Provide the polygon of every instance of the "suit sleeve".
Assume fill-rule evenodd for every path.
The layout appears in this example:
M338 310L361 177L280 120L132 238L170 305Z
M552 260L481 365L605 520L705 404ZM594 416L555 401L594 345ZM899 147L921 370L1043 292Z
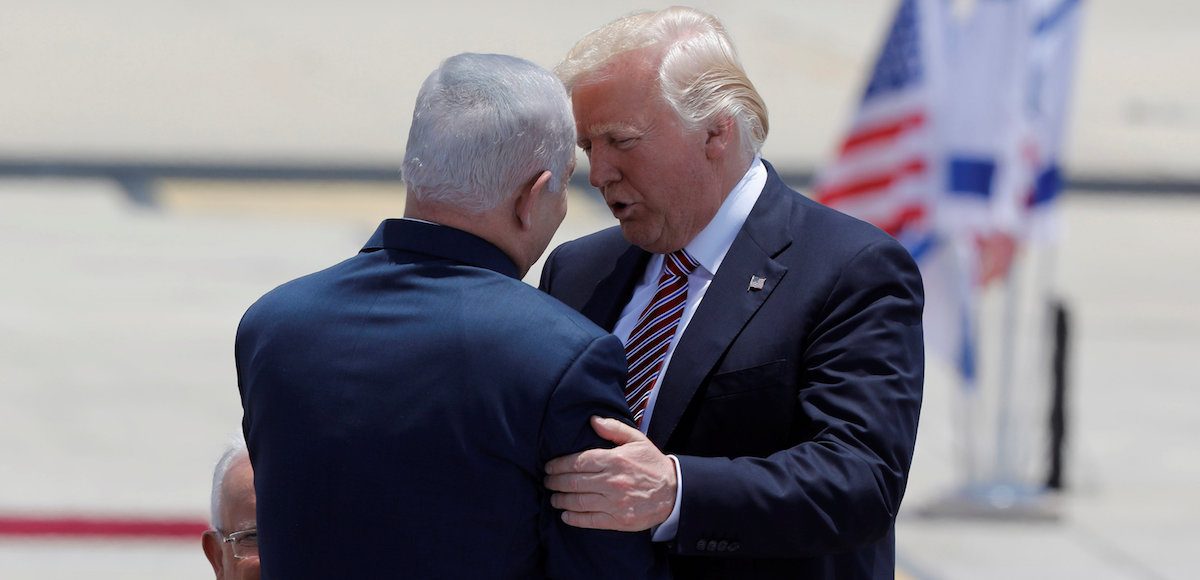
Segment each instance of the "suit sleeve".
M591 342L568 368L551 396L543 424L539 452L543 464L553 458L593 448L613 446L594 433L588 419L594 415L621 419L630 425L634 424L622 394L626 368L623 348L616 337L606 334ZM548 491L544 494L540 526L548 576L552 578L667 578L665 559L653 546L648 532L632 533L582 529L569 526L562 521L561 512L550 505Z
M798 348L802 353L797 406L807 422L795 445L766 457L715 458L679 456L683 482L679 529L671 551L681 554L744 557L805 557L847 550L880 539L891 530L902 498L914 446L922 391L924 358L921 320L923 293L919 271L906 251L891 239L869 245L847 262L819 313L812 332ZM712 545L723 540L724 550L714 551Z

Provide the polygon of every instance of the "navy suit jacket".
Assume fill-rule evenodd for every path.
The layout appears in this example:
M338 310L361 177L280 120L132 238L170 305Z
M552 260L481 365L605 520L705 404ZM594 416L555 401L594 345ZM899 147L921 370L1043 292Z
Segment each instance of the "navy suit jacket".
M648 535L581 530L563 524L543 485L543 465L551 458L604 445L588 424L591 414L631 420L621 392L626 367L621 343L582 316L519 280L513 262L491 243L456 229L408 220L386 220L356 257L274 289L249 308L239 327L236 344L237 371L244 411L243 424L255 473L263 579L402 578L638 578L665 573L665 564L656 560Z
M895 240L874 227L816 203L788 188L768 163L768 179L760 197L737 236L677 346L662 382L647 434L662 450L679 456L683 488L678 534L667 546L673 572L681 578L891 578L894 574L894 521L902 498L915 441L923 382L922 283L914 261ZM613 328L650 256L624 239L617 227L557 247L543 270L542 288L607 329ZM750 288L751 276L766 278L761 290Z

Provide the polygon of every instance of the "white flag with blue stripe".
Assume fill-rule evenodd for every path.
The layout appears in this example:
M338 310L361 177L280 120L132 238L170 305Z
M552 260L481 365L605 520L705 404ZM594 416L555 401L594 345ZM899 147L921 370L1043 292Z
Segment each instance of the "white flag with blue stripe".
M947 0L901 0L850 128L835 157L819 174L813 193L816 200L871 222L898 238L920 263L926 286L925 328L929 349L951 359L968 386L975 383L975 297L983 284L1004 276L1021 241L1033 238L1044 239L1055 232L1053 210L1061 185L1061 160L1081 0L977 0L961 22L954 19Z

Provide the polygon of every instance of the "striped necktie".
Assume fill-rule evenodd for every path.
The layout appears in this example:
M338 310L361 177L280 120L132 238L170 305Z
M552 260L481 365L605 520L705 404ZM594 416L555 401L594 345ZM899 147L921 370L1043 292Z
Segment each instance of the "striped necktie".
M682 249L664 256L664 267L655 295L640 316L626 343L625 350L629 368L625 396L637 424L641 425L652 389L661 371L670 344L674 336L687 300L688 276L699 264Z

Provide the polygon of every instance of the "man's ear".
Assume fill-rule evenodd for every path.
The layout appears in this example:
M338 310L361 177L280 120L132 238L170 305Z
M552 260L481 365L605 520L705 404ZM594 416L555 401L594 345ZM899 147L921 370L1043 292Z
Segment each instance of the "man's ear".
M515 199L515 212L518 222L523 230L528 230L533 226L534 210L538 202L547 191L552 174L548 169L540 174L526 186L521 188Z
M203 550L213 569L216 579L221 580L223 573L223 562L221 546L222 541L217 532L213 530L208 530L202 534L202 544Z
M708 128L705 145L706 157L711 160L723 157L731 148L736 146L737 135L735 122L732 117L722 116L713 119Z

